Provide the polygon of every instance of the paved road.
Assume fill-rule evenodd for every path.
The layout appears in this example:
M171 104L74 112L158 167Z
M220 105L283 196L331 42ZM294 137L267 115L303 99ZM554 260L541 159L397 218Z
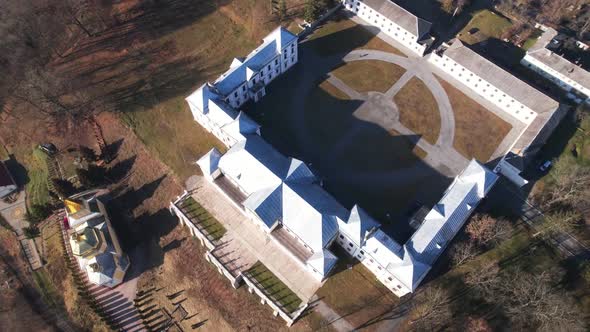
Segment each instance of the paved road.
M499 206L507 208L515 214L520 216L521 219L534 230L543 222L545 217L542 211L526 199L524 194L521 190L504 178L502 178L489 194L487 198L489 207ZM590 259L590 249L567 232L557 232L549 237L549 242L556 247L564 258L570 258L582 262Z

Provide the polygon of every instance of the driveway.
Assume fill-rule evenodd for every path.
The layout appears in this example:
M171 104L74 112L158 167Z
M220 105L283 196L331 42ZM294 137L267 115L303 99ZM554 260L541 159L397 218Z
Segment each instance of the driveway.
M16 231L18 235L22 235L22 228L28 227L29 223L25 220L26 206L26 195L24 190L21 190L18 194L16 201L11 203L7 203L0 199L0 213Z

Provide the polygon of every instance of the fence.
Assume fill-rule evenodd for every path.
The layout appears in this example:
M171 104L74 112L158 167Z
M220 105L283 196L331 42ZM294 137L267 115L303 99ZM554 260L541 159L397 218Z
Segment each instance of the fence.
M235 276L225 267L223 263L214 256L211 252L212 251L207 251L205 255L206 259L211 263L217 267L218 271L229 279L233 288L237 289L239 286L243 278L242 274Z
M287 322L287 326L292 326L293 324L305 310L309 305L306 303L300 306L297 310L290 314L285 311L279 306L271 299L258 287L257 283L245 275L241 274L243 281L247 284L249 293L256 293L261 299L261 304L268 304L273 310L273 315L282 317Z
M183 225L188 227L192 235L196 237L200 240L201 244L211 250L215 249L215 244L209 239L207 235L196 226L176 205L177 203L181 201L190 194L186 191L173 202L171 202L169 209L172 214L177 216Z

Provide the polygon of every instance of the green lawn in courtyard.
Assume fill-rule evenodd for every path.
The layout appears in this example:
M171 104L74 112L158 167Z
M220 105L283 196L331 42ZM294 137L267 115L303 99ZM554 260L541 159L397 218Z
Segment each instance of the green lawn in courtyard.
M265 266L261 262L257 261L246 273L247 276L255 280L266 295L275 300L286 312L291 313L295 311L299 307L302 302L302 300Z
M472 44L480 42L489 38L501 39L503 33L513 25L510 20L489 10L482 10L474 14L473 18L469 22L458 35L459 39L469 44ZM473 29L477 29L478 31L472 34L468 33Z
M226 232L225 227L216 219L204 208L196 201L190 196L178 203L178 207L195 223L206 231L213 241L220 239Z
M388 62L376 60L361 60L346 63L333 70L332 74L341 80L350 87L359 92L367 92L374 91L384 93L394 84L399 80L406 70L399 66Z

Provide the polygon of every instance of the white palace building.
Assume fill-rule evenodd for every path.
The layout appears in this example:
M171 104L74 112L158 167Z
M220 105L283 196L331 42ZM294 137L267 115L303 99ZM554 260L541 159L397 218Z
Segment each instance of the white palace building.
M279 231L291 237L302 249L295 253L302 265L320 281L326 278L335 265L337 258L329 249L335 242L364 264L385 285L399 297L415 290L427 274L434 263L466 221L473 210L486 195L499 177L476 161L472 161L448 188L440 201L427 214L421 226L405 244L398 243L380 229L377 222L358 206L348 210L323 189L319 180L304 162L283 155L261 137L258 123L235 109L251 98L256 101L264 96L266 85L297 62L298 37L279 27L263 40L263 44L244 59L235 59L228 71L212 84L205 84L187 98L194 119L223 142L229 149L224 155L214 148L199 159L197 163L208 180L253 223L257 224L262 232L270 233Z

